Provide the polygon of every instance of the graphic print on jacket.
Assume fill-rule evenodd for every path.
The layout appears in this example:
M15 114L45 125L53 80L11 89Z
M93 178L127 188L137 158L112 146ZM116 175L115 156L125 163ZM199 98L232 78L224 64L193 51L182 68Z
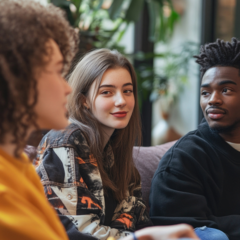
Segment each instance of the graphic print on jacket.
M47 197L58 213L66 216L74 223L77 229L83 233L89 234L99 239L105 239L110 236L117 238L128 235L130 231L134 231L135 229L151 225L146 208L141 198L141 186L134 190L134 196L129 196L117 205L110 226L104 226L105 212L105 201L102 181L96 160L90 151L89 147L85 138L76 124L70 124L65 131L50 131L42 140L38 148L37 168L36 169L41 179ZM114 163L114 158L111 146L108 144L105 154L104 163L106 167L110 169Z

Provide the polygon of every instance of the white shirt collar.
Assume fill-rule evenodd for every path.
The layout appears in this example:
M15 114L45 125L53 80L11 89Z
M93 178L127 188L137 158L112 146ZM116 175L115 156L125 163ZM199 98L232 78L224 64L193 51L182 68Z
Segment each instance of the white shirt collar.
M234 143L226 141L227 143L235 149L240 152L240 143Z

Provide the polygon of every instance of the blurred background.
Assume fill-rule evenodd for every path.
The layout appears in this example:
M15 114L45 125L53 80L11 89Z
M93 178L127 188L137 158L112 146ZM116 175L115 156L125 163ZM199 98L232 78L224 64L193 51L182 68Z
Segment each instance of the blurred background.
M200 45L214 41L218 38L229 41L234 36L240 39L240 29L238 25L240 17L237 13L240 8L240 1L234 0L34 0L46 4L51 3L61 8L66 12L66 16L72 26L79 32L80 38L79 51L74 61L76 62L85 53L96 48L103 48L116 49L128 57L134 66L138 77L138 90L143 129L143 146L156 145L178 139L189 131L194 130L201 121L203 117L199 104L199 91L200 81L199 68L191 56L198 54Z

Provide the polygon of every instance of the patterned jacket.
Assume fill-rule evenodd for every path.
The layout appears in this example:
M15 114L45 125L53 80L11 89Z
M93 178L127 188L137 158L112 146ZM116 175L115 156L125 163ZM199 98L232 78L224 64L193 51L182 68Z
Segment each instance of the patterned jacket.
M117 238L123 237L129 234L129 231L133 231L142 227L151 225L145 205L142 200L141 195L141 186L134 191L134 196L129 196L116 206L110 227L104 226L105 210L105 204L103 186L96 160L91 153L87 141L76 124L71 124L63 131L51 131L44 136L38 148L38 152L36 164L37 166L36 170L40 177L47 197L58 213L60 218L66 229L70 239L79 239L78 235L82 239L95 237L99 239L105 239L110 236ZM108 145L105 155L104 161L107 167L110 169L114 161L113 153L110 145Z

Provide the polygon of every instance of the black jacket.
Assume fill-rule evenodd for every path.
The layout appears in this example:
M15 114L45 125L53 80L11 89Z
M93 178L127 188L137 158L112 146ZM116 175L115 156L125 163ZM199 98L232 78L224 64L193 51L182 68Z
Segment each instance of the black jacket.
M163 157L153 178L152 183L150 197L150 216L154 225L164 225L180 223L186 223L190 224L194 227L206 226L220 229L228 235L231 240L240 240L240 153L223 140L218 134L212 132L206 122L199 125L198 129L189 133L178 141Z

